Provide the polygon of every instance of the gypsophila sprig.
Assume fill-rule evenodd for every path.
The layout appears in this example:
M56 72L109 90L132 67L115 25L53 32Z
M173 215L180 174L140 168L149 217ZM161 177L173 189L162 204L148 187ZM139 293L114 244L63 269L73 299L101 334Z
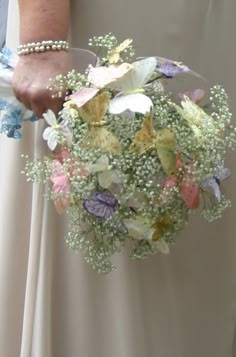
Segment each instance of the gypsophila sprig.
M132 39L127 39L119 44L117 38L111 33L104 36L95 37L89 40L89 44L92 48L99 58L102 64L109 64L127 61L131 60L135 54L135 51L132 45Z
M160 57L149 57L131 61L134 52L131 38L119 43L113 34L95 37L89 41L89 46L93 47L99 57L98 66L88 66L88 70L83 74L73 71L65 76L60 75L51 81L50 88L53 94L60 96L64 91L68 93L62 110L57 118L51 111L44 115L48 125L44 133L44 138L52 152L42 160L30 161L29 157L25 155L26 163L25 173L28 181L50 182L50 186L47 197L53 201L58 213L64 212L70 216L69 230L66 240L68 247L83 254L87 262L98 272L107 273L116 270L112 261L113 255L120 252L124 246L129 246L131 259L143 259L158 252L168 254L174 242L176 233L185 228L191 214L199 210L203 218L209 221L220 218L230 203L222 186L231 173L224 163L227 150L235 148L236 138L236 130L231 121L232 117L227 94L221 86L217 85L210 89L209 98L201 89L179 94L177 98L165 91L164 82L184 73L194 73L184 64Z
M57 75L54 79L50 78L48 87L47 87L50 92L52 92L52 97L55 98L61 98L66 93L73 93L77 91L81 88L87 85L88 85L87 80L87 78L85 74L78 73L77 71L73 70L66 75Z

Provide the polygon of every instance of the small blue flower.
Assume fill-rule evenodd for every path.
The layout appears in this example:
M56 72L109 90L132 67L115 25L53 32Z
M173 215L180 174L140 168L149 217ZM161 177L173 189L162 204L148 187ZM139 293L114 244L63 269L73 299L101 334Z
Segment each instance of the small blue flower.
M40 119L34 114L32 114L31 117L30 116L28 120L32 122L38 121Z
M5 133L9 138L13 138L18 140L22 137L21 136L20 130L22 126L22 123L23 111L15 106L13 104L3 100L0 100L0 133Z
M13 65L15 64L17 56L16 58L16 56L10 48L4 47L0 52L0 63L3 64L4 67L14 67Z
M0 110L5 110L7 107L7 101L6 100L0 99Z

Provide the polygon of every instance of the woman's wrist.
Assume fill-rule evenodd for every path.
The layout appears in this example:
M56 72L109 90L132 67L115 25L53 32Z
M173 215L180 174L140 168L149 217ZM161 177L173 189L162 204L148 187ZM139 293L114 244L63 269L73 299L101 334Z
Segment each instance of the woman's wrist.
M28 55L32 53L39 53L49 51L58 51L62 50L67 51L69 50L69 45L67 41L57 40L58 41L48 40L43 40L45 41L35 42L31 42L22 44L17 48L17 52L19 56L26 55Z

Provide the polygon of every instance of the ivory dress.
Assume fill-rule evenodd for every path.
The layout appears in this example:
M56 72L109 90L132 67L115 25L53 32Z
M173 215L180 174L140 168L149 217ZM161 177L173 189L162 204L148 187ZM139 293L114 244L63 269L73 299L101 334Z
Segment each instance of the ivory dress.
M43 199L44 186L36 184L32 187L20 173L23 165L20 156L22 152L39 155L44 145L35 125L30 123L25 129L24 138L20 143L1 137L0 144L0 356L7 357L236 357L236 350L233 346L236 320L236 225L235 158L232 154L228 161L232 171L232 177L226 186L233 203L222 220L209 224L195 218L184 233L180 234L169 256L158 255L148 260L140 262L130 261L124 252L116 258L118 272L105 276L97 275L84 261L80 254L76 254L66 248L63 238L66 226L50 204ZM112 32L122 39L132 37L136 45L138 55L158 55L180 60L209 79L210 83L216 81L222 83L230 94L233 110L236 114L235 69L236 47L235 43L236 23L236 0L98 0L74 0L72 4L72 44L77 47L85 47L90 36ZM8 35L8 46L15 47L18 41L17 0L10 0Z

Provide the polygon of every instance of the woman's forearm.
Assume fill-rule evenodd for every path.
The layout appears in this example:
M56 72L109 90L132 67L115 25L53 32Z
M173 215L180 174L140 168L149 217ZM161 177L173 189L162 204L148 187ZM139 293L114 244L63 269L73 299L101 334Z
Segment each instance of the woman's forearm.
M33 111L39 119L49 108L57 114L62 107L63 100L60 98L53 98L51 93L47 88L50 78L54 78L58 74L67 74L71 69L71 61L69 53L63 50L53 51L48 51L28 54L25 56L20 56L15 69L12 81L13 90L17 99L25 105L25 107ZM44 40L66 40L68 33L70 18L69 19L70 9L70 0L18 0L20 13L20 43L25 44L31 42L40 42Z
M19 0L20 20L20 43L25 43L46 40L66 40L68 35L70 16L70 0Z

